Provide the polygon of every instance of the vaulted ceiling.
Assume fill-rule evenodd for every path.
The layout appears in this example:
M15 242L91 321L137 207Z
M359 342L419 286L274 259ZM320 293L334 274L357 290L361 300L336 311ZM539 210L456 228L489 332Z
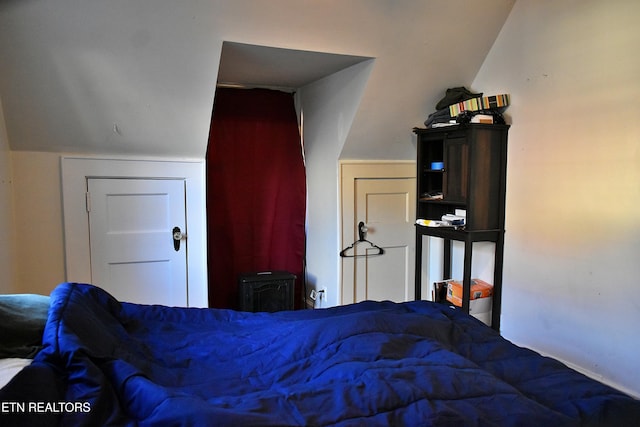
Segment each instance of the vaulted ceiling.
M304 3L296 0L217 0L213 1L117 0L106 2L70 0L3 0L0 4L0 99L11 150L201 157L205 154L216 82L297 88L370 58L376 61L351 128L351 154L357 156L360 145L367 156L376 156L376 146L391 140L409 141L411 127L420 125L447 87L471 84L516 0L324 0Z

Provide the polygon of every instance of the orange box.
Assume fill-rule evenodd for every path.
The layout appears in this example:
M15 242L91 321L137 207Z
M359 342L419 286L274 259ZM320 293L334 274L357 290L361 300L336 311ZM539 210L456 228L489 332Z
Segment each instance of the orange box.
M491 297L493 292L493 285L490 284L480 279L471 279L471 285L470 300ZM462 281L452 280L447 281L447 293L446 297L448 301L459 307L462 306Z

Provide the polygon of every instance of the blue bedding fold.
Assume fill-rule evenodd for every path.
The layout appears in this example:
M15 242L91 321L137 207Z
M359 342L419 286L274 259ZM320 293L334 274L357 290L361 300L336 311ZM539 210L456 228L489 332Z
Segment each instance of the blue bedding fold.
M65 401L90 404L90 411L63 412L62 425L166 425L237 426L243 425L494 426L630 425L640 418L640 402L569 369L557 361L513 345L475 319L447 306L421 301L399 304L388 302L367 302L327 309L271 313L248 313L214 309L178 308L120 303L96 286L64 283L52 293L49 319L44 332L44 348L33 363L54 366L67 381Z

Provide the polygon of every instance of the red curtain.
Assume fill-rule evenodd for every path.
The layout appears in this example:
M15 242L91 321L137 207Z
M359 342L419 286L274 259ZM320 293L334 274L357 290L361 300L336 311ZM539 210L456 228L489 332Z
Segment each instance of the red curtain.
M238 309L238 276L243 273L281 270L297 275L295 298L296 309L300 307L305 239L306 180L298 124L292 95L284 92L260 89L217 89L216 91L207 155L207 194L209 301L210 307Z

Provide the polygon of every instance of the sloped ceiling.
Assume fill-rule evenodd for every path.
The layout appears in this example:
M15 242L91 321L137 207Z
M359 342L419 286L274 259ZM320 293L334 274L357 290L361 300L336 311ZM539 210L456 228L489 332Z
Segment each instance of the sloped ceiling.
M370 58L350 55L343 55L320 52L314 52L230 42L223 42L220 64L217 79L217 84L225 86L252 87L268 87L287 91L291 91L333 74Z
M20 150L160 156L204 157L214 96L224 41L231 52L223 57L233 64L257 63L251 73L223 64L220 77L245 83L260 76L260 85L275 86L299 85L348 64L334 64L333 60L377 58L343 152L348 157L406 158L412 154L410 127L419 126L448 86L468 85L476 74L516 0L324 0L304 3L296 0L221 0L203 1L137 0L88 1L72 0L4 0L0 2L0 96L11 150ZM236 56L248 53L240 62Z

